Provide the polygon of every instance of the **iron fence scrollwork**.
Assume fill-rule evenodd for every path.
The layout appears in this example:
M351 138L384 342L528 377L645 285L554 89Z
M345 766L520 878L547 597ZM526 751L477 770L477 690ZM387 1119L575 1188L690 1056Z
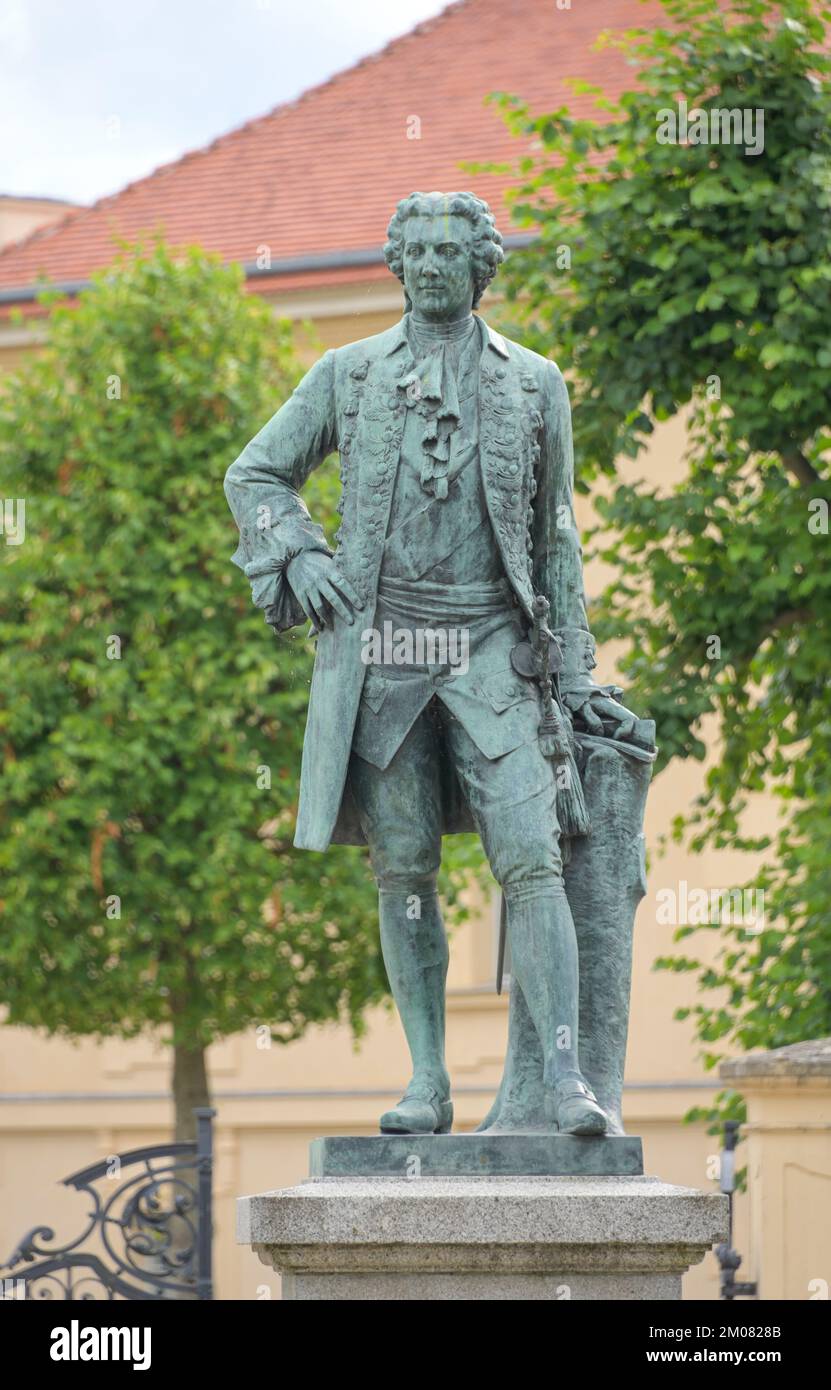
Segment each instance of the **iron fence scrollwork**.
M6 1264L0 1267L0 1296L8 1298L71 1300L212 1300L212 1234L213 1108L201 1107L193 1111L197 1118L197 1139L134 1149L91 1165L63 1179L63 1186L87 1194L91 1202L82 1232L62 1246L52 1246L56 1232L47 1225L36 1226L25 1235Z

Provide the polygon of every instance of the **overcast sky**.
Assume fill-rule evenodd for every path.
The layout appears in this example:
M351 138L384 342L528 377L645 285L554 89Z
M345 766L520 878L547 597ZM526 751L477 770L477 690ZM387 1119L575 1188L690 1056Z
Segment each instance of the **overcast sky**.
M289 100L445 8L445 0L0 0L0 193L39 194L89 203L284 101Z

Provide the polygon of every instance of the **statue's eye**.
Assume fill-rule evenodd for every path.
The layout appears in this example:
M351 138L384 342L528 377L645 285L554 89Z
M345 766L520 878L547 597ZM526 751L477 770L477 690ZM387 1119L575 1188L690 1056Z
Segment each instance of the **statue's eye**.
M439 248L440 254L446 258L452 258L456 253L457 248L452 244L444 244Z
M421 244L417 243L411 243L407 245L406 251L408 255L413 256L421 255L423 252L423 248Z

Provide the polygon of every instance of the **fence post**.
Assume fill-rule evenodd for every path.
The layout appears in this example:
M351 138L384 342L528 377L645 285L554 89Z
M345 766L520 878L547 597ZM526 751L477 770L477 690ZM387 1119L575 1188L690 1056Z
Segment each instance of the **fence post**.
M213 1296L212 1263L212 1185L213 1163L212 1123L217 1111L209 1107L199 1107L194 1110L197 1120L197 1173L198 1193L197 1296L198 1300L211 1300Z

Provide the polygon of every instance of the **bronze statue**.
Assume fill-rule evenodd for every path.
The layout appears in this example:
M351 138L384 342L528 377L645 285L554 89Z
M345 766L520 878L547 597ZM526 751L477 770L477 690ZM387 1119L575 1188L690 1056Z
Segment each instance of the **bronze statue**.
M620 705L616 686L595 686L574 502L569 394L556 364L501 336L473 312L503 259L502 240L487 205L471 193L414 194L400 202L388 228L385 261L405 287L405 316L388 331L326 353L228 471L225 491L241 533L235 559L252 582L254 600L277 633L310 617L318 635L303 759L296 846L324 852L331 840L367 844L378 886L381 942L389 980L412 1054L413 1076L399 1104L380 1118L386 1133L446 1133L453 1115L444 1051L447 944L436 891L442 835L476 827L503 895L512 965L511 1026L505 1077L487 1127L598 1135L622 1132L620 1104L634 907L643 890L640 827L655 728ZM310 472L334 449L341 455L342 521L334 554L299 494ZM575 930L568 871L580 859L580 918Z

